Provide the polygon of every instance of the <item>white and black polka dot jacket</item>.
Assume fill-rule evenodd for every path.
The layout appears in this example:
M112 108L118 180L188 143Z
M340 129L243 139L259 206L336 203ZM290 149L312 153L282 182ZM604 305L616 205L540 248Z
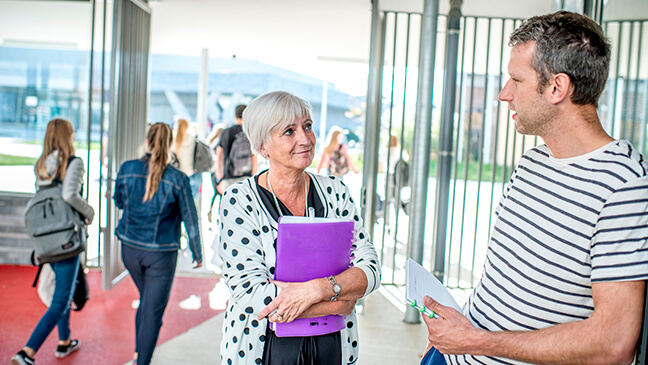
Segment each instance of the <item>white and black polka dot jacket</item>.
M258 313L276 296L277 288L268 281L274 278L275 254L275 243L277 231L277 223L262 202L255 179L252 177L230 187L223 195L221 203L221 242L219 250L223 263L223 275L230 290L231 300L224 317L221 347L221 364L258 364L262 361L267 323L267 319L256 320ZM310 174L312 184L324 205L326 217L354 219L355 225L355 247L351 261L352 265L363 270L366 276L368 284L365 296L376 290L380 284L380 268L376 251L368 236L356 207L347 187L337 178ZM355 364L358 357L358 338L356 314L347 315L347 328L341 330L342 364Z

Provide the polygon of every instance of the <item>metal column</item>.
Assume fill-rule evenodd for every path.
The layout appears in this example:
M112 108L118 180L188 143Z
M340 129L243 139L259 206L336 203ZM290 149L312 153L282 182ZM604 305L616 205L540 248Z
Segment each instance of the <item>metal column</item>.
M602 24L603 18L603 0L584 0L583 5L583 14L588 16L599 24Z
M417 104L414 139L412 166L412 196L410 216L408 242L408 256L417 262L422 263L424 244L426 220L426 208L429 170L432 120L434 72L435 64L439 6L439 0L425 0L421 26L418 85ZM416 308L408 307L405 314L404 322L413 324L420 323L420 316Z
M320 110L320 118L319 139L321 142L319 145L320 152L322 152L326 146L325 144L326 138L327 116L328 104L328 81L322 81L322 100Z
M104 256L102 278L102 288L107 291L127 275L121 260L121 248L113 232L119 218L119 213L112 201L114 182L118 169L122 162L136 157L145 138L148 100L147 95L147 86L151 17L151 9L146 3L139 0L116 0L113 6L113 34L111 60L110 113L106 194L106 225L104 229Z
M93 116L92 111L93 89L94 54L95 50L95 45L94 41L95 35L96 0L92 0L91 32L90 35L91 39L90 44L89 65L88 88L88 107L86 144L87 144L86 174L86 180L84 196L86 200L88 200L90 188L90 171L91 163L90 165L91 145L91 140L92 122Z
M370 49L369 72L364 140L363 185L361 202L364 225L369 235L373 237L375 218L376 194L375 195L378 165L378 154L380 131L380 126L382 103L382 86L384 59L385 19L384 14L379 10L379 0L373 0L372 9L371 38Z
M201 52L201 65L199 75L199 83L198 87L196 119L197 131L197 136L199 140L204 140L208 133L207 128L208 94L209 90L209 55L208 48L203 48Z
M451 0L451 8L448 16L447 27L445 62L443 105L442 104L437 174L437 181L435 215L435 234L433 246L434 254L433 273L439 280L443 280L445 268L445 254L447 231L451 172L452 174L454 120L456 96L457 66L462 0Z

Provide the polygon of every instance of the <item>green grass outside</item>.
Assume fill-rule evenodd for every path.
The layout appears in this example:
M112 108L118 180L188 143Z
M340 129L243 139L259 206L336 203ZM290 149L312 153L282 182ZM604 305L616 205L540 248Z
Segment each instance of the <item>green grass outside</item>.
M20 143L32 145L42 145L44 141L40 140L21 140ZM74 144L74 148L77 149L85 149L86 147L86 143L84 142L75 141ZM99 150L100 146L100 142L94 141L90 143L90 149L93 150Z
M28 157L22 156L17 156L0 154L0 165L9 166L9 165L13 166L18 165L35 165L37 158Z
M482 164L481 176L479 176L479 166L477 162L471 161L468 165L467 180L473 181L477 181L478 177L482 182L491 180L493 173L493 166L490 164ZM495 175L494 181L501 182L504 177L504 181L508 181L511 173L510 167L508 168L505 177L502 176L504 168L502 165L496 165L494 173ZM466 170L465 161L456 165L456 178L459 180L466 180ZM430 176L436 176L436 160L434 160L434 169L432 172L432 160L431 163L431 167ZM453 178L455 172L453 169Z
M479 177L481 182L490 181L493 174L493 168L491 164L482 164L481 171L481 176L479 176L479 164L475 161L470 161L468 164L468 170L466 175L466 170L465 162L462 162L453 167L452 174L452 179L456 176L457 180L462 180L477 181ZM495 176L494 181L499 182L508 182L512 171L510 166L506 166L506 171L504 172L505 166L500 165L496 165L494 172ZM430 160L429 177L433 178L436 177L437 169L437 160L434 158ZM363 164L363 159L361 155L353 156L352 157L358 169L362 170Z

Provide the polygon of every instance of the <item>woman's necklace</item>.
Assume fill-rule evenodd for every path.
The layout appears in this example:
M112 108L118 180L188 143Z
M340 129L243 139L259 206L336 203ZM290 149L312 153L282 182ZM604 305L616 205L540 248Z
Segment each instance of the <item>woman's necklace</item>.
M269 187L273 197L275 205L277 209L279 216L283 216L282 210L281 209L277 198L271 185L269 178L269 172L268 170L267 177L267 183ZM307 189L308 184L306 178L305 180L304 188L305 194L305 212L309 211L308 210L308 187Z

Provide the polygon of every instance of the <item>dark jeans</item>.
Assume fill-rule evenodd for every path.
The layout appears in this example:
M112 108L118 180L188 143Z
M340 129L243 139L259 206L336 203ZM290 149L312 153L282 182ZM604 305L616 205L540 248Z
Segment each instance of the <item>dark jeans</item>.
M177 259L177 251L148 251L135 248L122 244L122 259L134 282L140 294L140 303L136 313L135 325L136 335L135 351L138 355L137 365L149 364L158 339L160 329L162 325L162 318L168 302L174 277Z
M195 173L189 177L192 194L193 198L195 199L197 195L200 190L202 183L202 173Z
M55 287L51 303L49 308L41 318L31 335L26 346L37 352L46 339L54 328L54 326L58 326L59 340L64 341L70 338L70 308L76 284L80 261L78 254L77 256L61 261L49 264L55 273Z
M425 355L420 363L420 365L446 365L445 357L438 351L433 347L425 354Z

